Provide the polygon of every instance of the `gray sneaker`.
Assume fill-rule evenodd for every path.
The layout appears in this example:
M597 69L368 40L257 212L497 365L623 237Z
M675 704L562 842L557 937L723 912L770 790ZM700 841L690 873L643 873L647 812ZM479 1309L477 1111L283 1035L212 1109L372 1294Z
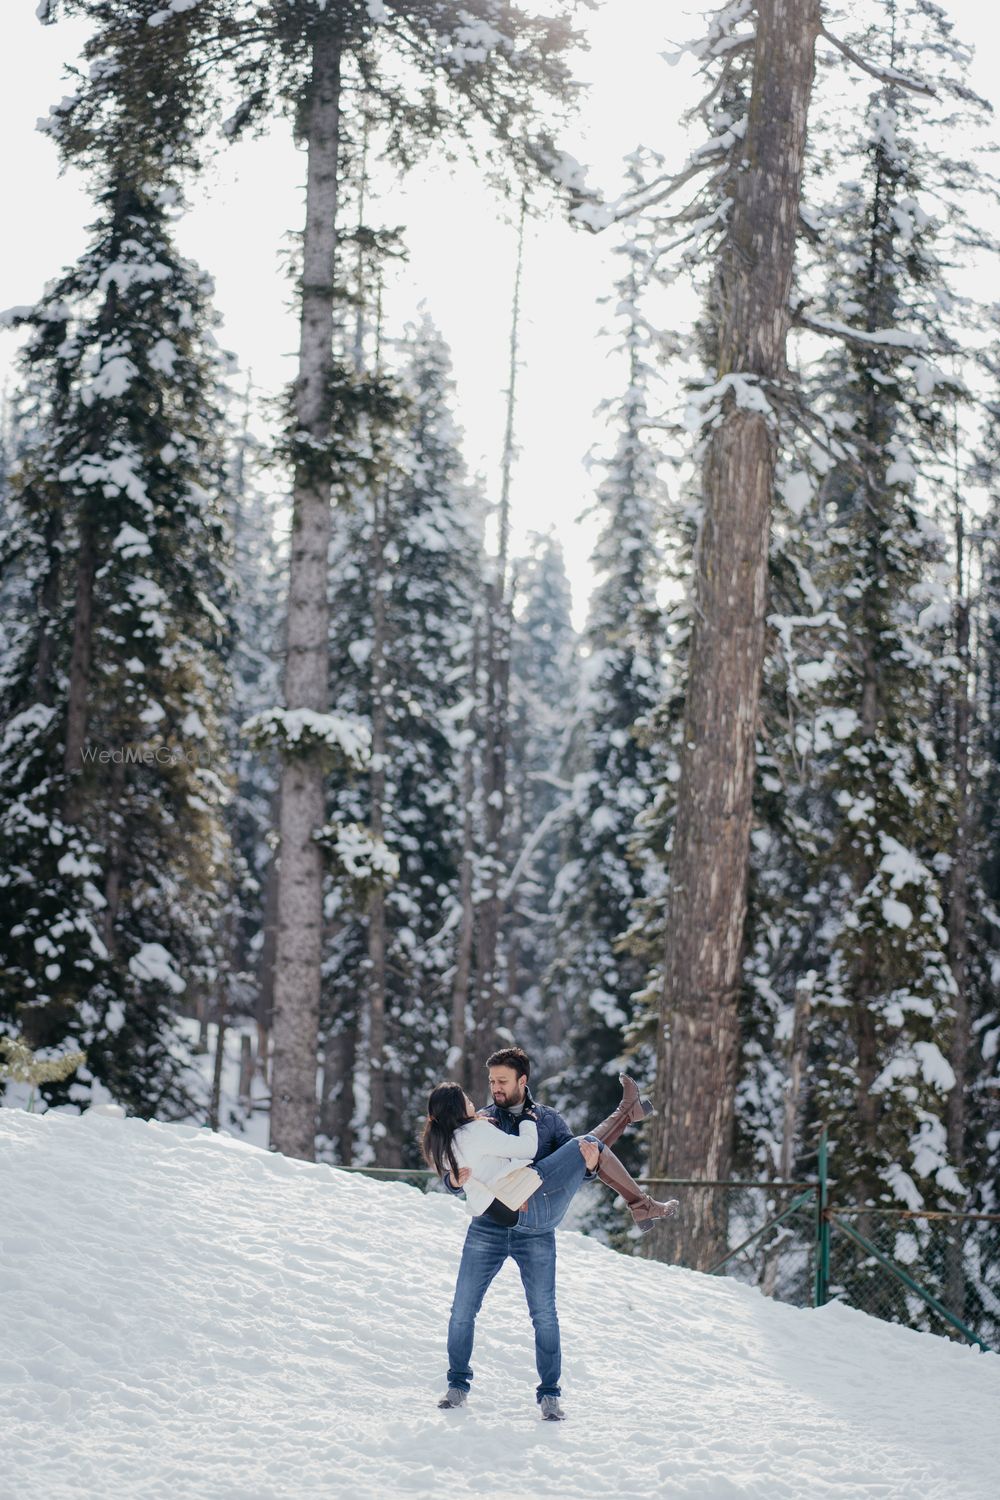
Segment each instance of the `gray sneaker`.
M438 1401L438 1407L445 1410L461 1406L466 1403L468 1394L464 1389L450 1386L445 1395Z
M542 1420L555 1421L565 1420L565 1415L556 1396L546 1395L541 1398L539 1403Z

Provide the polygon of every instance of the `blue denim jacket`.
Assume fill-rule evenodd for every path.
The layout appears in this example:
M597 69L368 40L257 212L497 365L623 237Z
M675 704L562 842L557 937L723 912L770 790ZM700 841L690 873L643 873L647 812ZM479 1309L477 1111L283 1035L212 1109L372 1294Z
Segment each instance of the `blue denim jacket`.
M573 1134L559 1113L550 1107L537 1103L526 1087L525 1094L525 1105L533 1108L537 1116L538 1149L533 1160L537 1161L546 1157L573 1138ZM484 1109L484 1113L494 1120L506 1134L517 1135L521 1117L491 1101ZM449 1181L449 1174L445 1173L442 1178L446 1190L456 1196L464 1196L464 1190L452 1187ZM597 1173L587 1173L587 1179L591 1180Z

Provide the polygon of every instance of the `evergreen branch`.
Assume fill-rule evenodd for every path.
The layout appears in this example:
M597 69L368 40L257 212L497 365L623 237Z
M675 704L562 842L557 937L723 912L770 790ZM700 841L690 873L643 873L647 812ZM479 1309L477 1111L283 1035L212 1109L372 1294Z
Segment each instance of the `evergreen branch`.
M573 808L573 799L569 795L565 801L557 804L544 815L525 843L506 881L500 891L500 899L506 903L513 895L522 872L531 856L539 846L549 831L566 817Z
M820 34L833 46L857 66L881 82L898 86L929 97L937 97L937 91L933 86L920 79L891 68L884 68L865 59L848 44L831 33L825 26L820 25Z
M614 206L612 223L620 222L665 201L690 180L728 158L729 150L725 146L715 150L703 152L696 160L692 160L676 174L665 174L648 184L624 194L619 198ZM656 191L662 182L663 187Z
M954 352L947 348L933 349L924 334L909 336L895 329L868 331L853 328L849 325L836 320L810 317L798 308L792 315L792 323L796 326L820 334L871 349L892 349L921 354L933 353L944 354Z

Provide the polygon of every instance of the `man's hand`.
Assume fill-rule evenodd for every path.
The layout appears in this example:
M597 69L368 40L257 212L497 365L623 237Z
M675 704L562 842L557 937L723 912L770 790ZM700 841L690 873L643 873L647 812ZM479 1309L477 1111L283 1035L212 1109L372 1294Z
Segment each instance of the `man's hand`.
M461 1168L458 1173L458 1178L456 1182L454 1172L449 1172L449 1181L456 1190L461 1189L471 1175L471 1169L467 1168Z
M600 1149L597 1143L582 1139L578 1143L588 1171L593 1172L598 1164L600 1153Z

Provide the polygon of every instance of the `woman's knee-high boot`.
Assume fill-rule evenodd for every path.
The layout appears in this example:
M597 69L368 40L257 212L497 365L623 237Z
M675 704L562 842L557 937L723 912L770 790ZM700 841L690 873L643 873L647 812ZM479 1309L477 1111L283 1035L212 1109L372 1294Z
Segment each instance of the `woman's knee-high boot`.
M597 1170L597 1177L621 1196L630 1210L633 1220L643 1232L648 1231L656 1220L674 1216L678 1211L679 1205L678 1200L673 1199L661 1202L655 1200L641 1189L618 1158L606 1147L601 1150Z
M638 1122L654 1113L654 1107L651 1100L640 1094L639 1085L626 1074L619 1075L623 1090L623 1098L612 1114L589 1132L609 1146L613 1145L621 1136L629 1124Z

